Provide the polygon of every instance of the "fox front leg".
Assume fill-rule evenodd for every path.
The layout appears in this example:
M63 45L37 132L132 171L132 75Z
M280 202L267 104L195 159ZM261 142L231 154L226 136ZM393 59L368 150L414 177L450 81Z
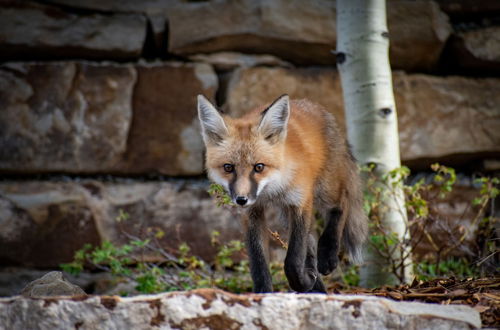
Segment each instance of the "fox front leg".
M258 207L252 207L248 212L246 216L247 228L246 235L247 249L250 261L250 269L254 287L253 290L256 293L264 293L273 291L272 284L272 278L267 263L263 241L263 232L265 228L265 220L262 208Z
M311 212L303 211L295 207L291 207L288 211L290 224L290 236L288 249L285 261L285 273L291 288L298 292L307 292L313 289L319 276L315 266L307 267L312 263L306 261L308 252L309 238L309 232L311 217Z
M308 246L306 260L305 265L306 269L310 269L314 270L314 273L318 274L317 265L317 250L316 252L317 241L314 235L310 232L308 239ZM307 292L313 293L315 292L322 293L328 293L322 281L321 276L317 276L316 281L312 289Z

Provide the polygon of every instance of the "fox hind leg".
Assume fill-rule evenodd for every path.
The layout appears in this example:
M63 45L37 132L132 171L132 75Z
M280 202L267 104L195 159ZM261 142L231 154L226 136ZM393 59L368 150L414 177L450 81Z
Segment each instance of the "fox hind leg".
M317 264L318 270L321 274L326 275L332 272L337 266L339 262L339 256L338 258L341 237L345 223L345 218L341 209L337 208L331 208L327 214L327 221L326 226L318 242L318 262Z

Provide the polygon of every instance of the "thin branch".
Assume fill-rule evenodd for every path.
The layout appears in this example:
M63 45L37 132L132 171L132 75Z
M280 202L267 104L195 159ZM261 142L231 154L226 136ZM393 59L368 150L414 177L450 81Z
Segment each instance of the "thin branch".
M274 239L281 245L283 249L287 250L288 249L288 245L286 242L282 240L278 232L277 231L273 231L269 228L267 228L268 231L273 239Z
M499 252L497 251L495 251L493 252L487 256L483 258L481 259L483 260L481 260L476 263L478 267L479 266L483 264L483 263L493 256Z
M490 199L484 199L484 200L481 205L480 209L473 220L470 226L471 227L475 227L480 217L483 213L486 207L489 200ZM447 249L446 249L442 252L446 255L448 252L457 247L462 243L470 232L469 231L466 227L463 234L460 238L457 243Z

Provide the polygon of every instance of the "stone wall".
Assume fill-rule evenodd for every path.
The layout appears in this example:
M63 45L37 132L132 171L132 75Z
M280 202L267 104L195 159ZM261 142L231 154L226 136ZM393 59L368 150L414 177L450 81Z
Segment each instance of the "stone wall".
M181 241L189 241L197 254L209 259L214 251L208 246L210 231L220 230L223 239L241 238L241 226L230 210L217 208L206 193L207 182L203 178L203 149L196 113L196 94L204 94L232 115L240 115L257 105L269 102L285 92L296 98L308 98L323 104L344 123L340 82L331 50L335 45L335 2L327 0L302 1L270 0L153 1L71 0L21 1L0 1L0 149L0 265L51 267L70 260L74 252L86 242L97 243L106 240L120 241L120 229L114 219L121 208L131 214L128 232L145 225L162 227L167 232L163 244L175 248ZM467 1L417 1L396 0L388 2L388 18L391 46L390 52L399 122L402 162L415 170L425 169L436 161L465 170L497 171L500 157L500 48L500 7L489 0L471 7ZM448 214L453 215L455 206L451 200ZM112 181L107 175L129 178Z

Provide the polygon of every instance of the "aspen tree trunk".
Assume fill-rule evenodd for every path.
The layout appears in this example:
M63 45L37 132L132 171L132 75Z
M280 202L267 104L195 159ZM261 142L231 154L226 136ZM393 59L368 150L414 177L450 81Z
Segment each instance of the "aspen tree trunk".
M388 57L389 39L386 18L386 0L337 0L337 66L340 73L346 116L348 139L352 146L354 155L360 165L373 164L378 177L400 166L399 142L396 110L392 87L392 76ZM379 213L385 233L394 233L401 241L408 237L407 220L402 190L397 188L391 192L392 198L386 198L383 202L386 210ZM388 263L369 245L365 251L365 261L361 268L361 285L367 287L379 286L383 284L395 284L399 280L387 269ZM411 266L400 268L400 277L407 283L411 278ZM398 249L392 256L397 260L401 260L401 254L408 254L407 250Z

